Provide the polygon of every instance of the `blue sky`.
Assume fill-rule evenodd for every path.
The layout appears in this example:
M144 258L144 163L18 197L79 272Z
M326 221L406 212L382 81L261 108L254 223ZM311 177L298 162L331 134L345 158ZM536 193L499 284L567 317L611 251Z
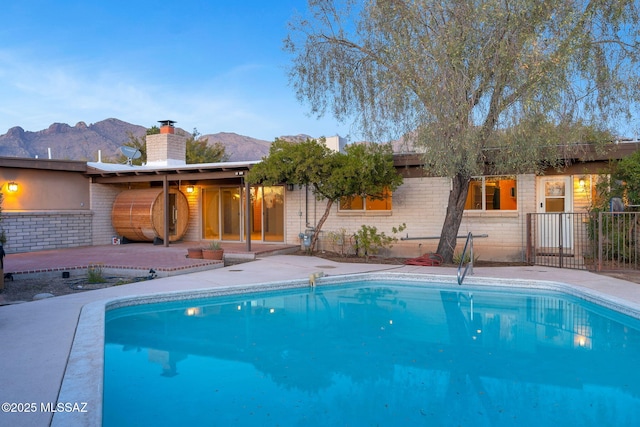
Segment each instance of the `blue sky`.
M306 0L239 1L225 0L184 0L177 2L158 0L10 0L3 3L0 30L0 134L17 125L29 131L41 130L56 122L73 125L81 121L89 124L112 117L149 128L164 119L177 120L178 126L189 131L197 128L201 134L231 132L271 141L279 136L304 133L314 137L339 135L358 140L348 123L343 125L329 116L319 119L309 116L308 106L297 102L285 72L291 58L282 50L282 41L287 35L287 23L296 11L306 11ZM639 136L640 123L636 115L631 123L618 124L617 128L623 136Z
M196 127L201 134L231 132L271 141L281 135L307 134L314 137L349 134L349 125L339 123L331 117L317 119L308 115L309 108L296 100L285 72L291 58L282 49L282 41L287 33L287 23L295 12L306 10L306 0L248 1L183 0L178 2L139 0L12 0L3 4L0 31L0 135L16 125L32 132L45 129L54 122L67 123L72 126L81 121L89 124L112 117L135 124L149 127L164 119L176 120L178 126L190 131Z

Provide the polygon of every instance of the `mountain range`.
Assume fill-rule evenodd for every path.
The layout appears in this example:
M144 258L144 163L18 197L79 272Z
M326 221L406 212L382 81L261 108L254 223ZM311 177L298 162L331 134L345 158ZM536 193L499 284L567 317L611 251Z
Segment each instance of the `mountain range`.
M26 131L20 127L14 127L8 130L6 134L0 136L0 156L6 157L39 158L46 158L66 160L97 161L99 151L103 162L116 161L120 154L119 147L128 143L130 134L140 139L146 135L146 127L129 123L114 118L110 118L99 122L88 125L82 121L73 126L62 123L54 123L44 130L36 131ZM267 155L272 142L232 133L222 132L213 134L201 135L199 139L207 139L209 144L220 143L225 146L226 153L229 157L228 161L245 161L258 160ZM304 140L310 136L304 135L282 136L281 139L294 140ZM176 132L189 133L177 128Z

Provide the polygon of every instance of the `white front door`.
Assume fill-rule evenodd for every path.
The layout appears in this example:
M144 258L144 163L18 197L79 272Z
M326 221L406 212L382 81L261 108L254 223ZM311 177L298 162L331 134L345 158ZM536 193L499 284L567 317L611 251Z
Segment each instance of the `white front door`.
M572 180L570 176L558 176L556 177L545 177L539 178L537 208L537 212L545 215L538 215L538 222L537 226L538 232L538 247L551 249L558 248L562 245L563 249L571 249L573 246L573 227L571 215L565 214L572 211Z

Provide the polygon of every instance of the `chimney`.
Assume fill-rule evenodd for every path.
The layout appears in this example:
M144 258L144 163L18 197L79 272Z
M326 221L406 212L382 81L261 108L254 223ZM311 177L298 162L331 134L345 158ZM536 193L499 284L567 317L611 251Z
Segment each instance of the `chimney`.
M146 135L147 163L148 166L180 166L186 164L186 145L187 137L175 134L174 121L170 120L161 120L160 134L150 135Z
M174 123L176 123L175 121L171 120L162 120L158 122L161 124L160 131L161 134L174 134L175 132Z
M337 152L346 153L345 147L347 143L346 139L338 135L334 136L325 138L325 145L333 151Z

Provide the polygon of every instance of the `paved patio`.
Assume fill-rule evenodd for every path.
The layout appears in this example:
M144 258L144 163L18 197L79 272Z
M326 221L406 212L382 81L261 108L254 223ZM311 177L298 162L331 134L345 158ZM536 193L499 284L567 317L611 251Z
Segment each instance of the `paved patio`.
M258 256L255 261L228 267L160 278L148 281L14 305L0 306L0 403L35 403L37 411L29 413L14 413L0 412L0 426L50 426L53 413L40 411L40 403L57 402L81 310L87 304L120 297L266 283L295 279L308 279L310 274L320 271L332 276L367 272L386 271L431 275L456 276L454 268L338 263L314 257L284 255ZM524 267L476 268L474 277L486 277L561 282L607 297L640 313L640 285L583 271L561 270L549 267ZM163 252L148 248L149 254L137 249L135 256L140 264L145 258L157 261ZM75 263L82 263L81 256L88 256L88 249L85 254L75 253ZM72 424L94 425L83 418ZM7 258L6 269L10 272L12 259ZM116 263L108 258L101 258L104 263ZM175 258L181 260L177 250ZM81 417L85 414L68 414ZM87 411L97 410L88 406ZM183 247L179 252L185 254Z
M88 266L92 264L100 264L106 269L115 270L137 276L141 270L147 271L152 268L162 277L217 268L220 262L200 259L191 259L187 257L187 247L203 247L201 242L176 242L167 247L150 243L134 243L118 245L103 245L23 253L9 254L5 259L4 272L13 274L15 278L49 274L60 274L66 271L72 275L85 273ZM225 243L221 244L225 252L225 258L249 260L263 255L285 253L297 250L299 246L279 244L252 243L250 252L244 243Z

